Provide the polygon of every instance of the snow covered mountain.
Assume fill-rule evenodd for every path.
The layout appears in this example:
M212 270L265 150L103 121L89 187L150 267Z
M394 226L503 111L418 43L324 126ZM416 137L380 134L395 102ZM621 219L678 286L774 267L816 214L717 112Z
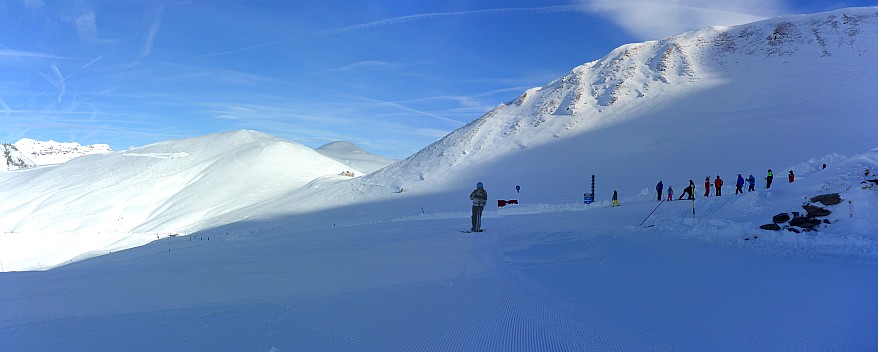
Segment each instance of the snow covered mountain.
M570 201L589 189L590 175L596 174L599 195L607 198L615 188L623 195L634 195L662 180L682 189L689 179L701 180L705 175L752 173L761 179L769 168L785 171L804 160L825 158L830 153L854 154L878 145L878 107L875 64L878 60L878 8L855 8L811 15L786 16L734 27L711 27L661 40L622 46L603 58L585 64L546 86L525 91L519 98L498 107L405 160L366 177L358 182L429 193L438 189L464 192L479 180L505 197L514 195L513 188L521 182L522 194L538 195L545 201Z
M324 145L316 149L317 152L340 162L364 173L371 173L389 165L396 161L396 160L383 157L369 153L353 143L346 141L336 141Z
M85 156L60 165L7 172L0 179L0 351L79 350L442 351L446 350L547 351L679 351L878 350L878 236L878 159L875 90L878 37L878 7L781 18L730 28L709 28L660 41L628 45L542 88L531 90L410 157L359 178L339 175L356 168L293 142L248 130L164 142L111 154ZM696 201L657 202L651 188L660 178L679 192L688 180L721 174L726 180L724 196L703 197L700 182ZM485 233L460 234L469 224L469 192L477 181L485 181L490 200L518 197L519 205L485 208ZM816 231L797 233L789 221L780 221L781 231L760 230L779 213L796 216L827 194L842 201L825 207ZM735 196L731 186L737 172L762 177L767 168L775 169L776 185ZM597 201L587 207L580 202L591 174L597 174ZM611 190L618 188L622 207L609 207ZM330 146L351 162L351 146ZM794 184L781 179L788 168L798 175Z
M0 168L0 172L4 172L10 170L16 170L25 168L34 167L37 165L34 161L29 158L26 153L22 153L14 144L5 144L5 143L0 146L0 151L2 151L2 156L4 160L4 167Z
M212 217L264 201L299 188L317 178L349 179L338 175L351 168L297 143L250 131L239 131L195 138L162 142L117 153L84 156L53 167L25 170L4 175L4 201L0 207L0 228L4 232L31 233L163 233L192 230L213 224ZM28 189L27 195L13 196L11 190Z
M47 142L24 138L14 144L18 149L27 155L38 165L45 165L60 164L68 161L76 157L93 154L104 154L112 152L111 148L106 144L81 145L76 142L70 142L66 143L51 141Z

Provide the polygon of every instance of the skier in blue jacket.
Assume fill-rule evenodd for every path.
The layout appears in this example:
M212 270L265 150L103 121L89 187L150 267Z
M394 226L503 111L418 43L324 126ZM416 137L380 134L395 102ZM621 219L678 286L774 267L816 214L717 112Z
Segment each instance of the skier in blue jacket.
M744 179L741 174L738 174L736 185L736 189L735 194L743 194Z
M657 201L661 201L662 199L663 188L663 184L661 180L660 180L656 186L657 196Z

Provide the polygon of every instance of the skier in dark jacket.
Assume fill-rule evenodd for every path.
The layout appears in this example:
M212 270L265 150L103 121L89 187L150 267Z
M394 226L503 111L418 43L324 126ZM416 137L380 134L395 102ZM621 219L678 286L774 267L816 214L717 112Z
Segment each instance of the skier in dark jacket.
M672 201L673 199L673 190L672 186L669 186L668 189L668 201Z
M695 185L693 180L690 180L689 186L685 188L678 200L682 200L684 196L688 195L687 201L688 200L693 200L695 199L694 195L695 189Z
M615 207L620 205L618 201L618 195L616 190L614 190L612 197L612 206Z
M748 192L755 191L755 181L756 183L755 177L751 174L750 174L747 180L748 184L749 184L748 188Z
M657 197L657 201L661 201L662 199L663 188L663 184L661 180L660 180L658 184L656 185Z
M789 171L788 179L790 183L793 183L795 178L794 174L792 170Z
M771 169L768 169L768 174L766 178L766 189L770 189L773 179L773 174Z
M472 211L472 225L471 232L482 232L481 225L481 221L482 213L487 202L487 193L483 186L483 182L478 182L475 190L470 193L470 198L473 202Z
M736 185L736 189L735 194L743 194L744 179L741 174L738 174ZM752 174L750 177L752 178ZM752 185L751 183L751 187L752 189Z

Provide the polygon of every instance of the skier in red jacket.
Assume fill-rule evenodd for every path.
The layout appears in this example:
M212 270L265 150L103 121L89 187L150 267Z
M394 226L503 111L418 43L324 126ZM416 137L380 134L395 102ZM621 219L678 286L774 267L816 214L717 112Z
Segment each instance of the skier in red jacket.
M705 187L704 197L708 197L710 192L711 183L709 177L709 176L705 179L704 183Z
M716 196L721 196L721 188L723 184L723 180L721 179L719 175L717 175L714 182L716 192Z

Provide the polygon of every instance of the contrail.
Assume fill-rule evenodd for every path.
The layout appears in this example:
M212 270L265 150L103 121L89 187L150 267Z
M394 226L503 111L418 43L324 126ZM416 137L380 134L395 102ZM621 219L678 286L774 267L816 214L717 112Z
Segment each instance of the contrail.
M474 15L486 15L512 13L552 13L584 11L584 5L560 5L556 6L552 6L532 8L509 8L477 10L420 14L396 17L378 20L355 25L348 26L324 30L291 38L263 43L243 48L220 52L204 54L202 57L217 56L235 53L284 43L315 36L331 35L376 27L392 25L434 18L444 17Z

